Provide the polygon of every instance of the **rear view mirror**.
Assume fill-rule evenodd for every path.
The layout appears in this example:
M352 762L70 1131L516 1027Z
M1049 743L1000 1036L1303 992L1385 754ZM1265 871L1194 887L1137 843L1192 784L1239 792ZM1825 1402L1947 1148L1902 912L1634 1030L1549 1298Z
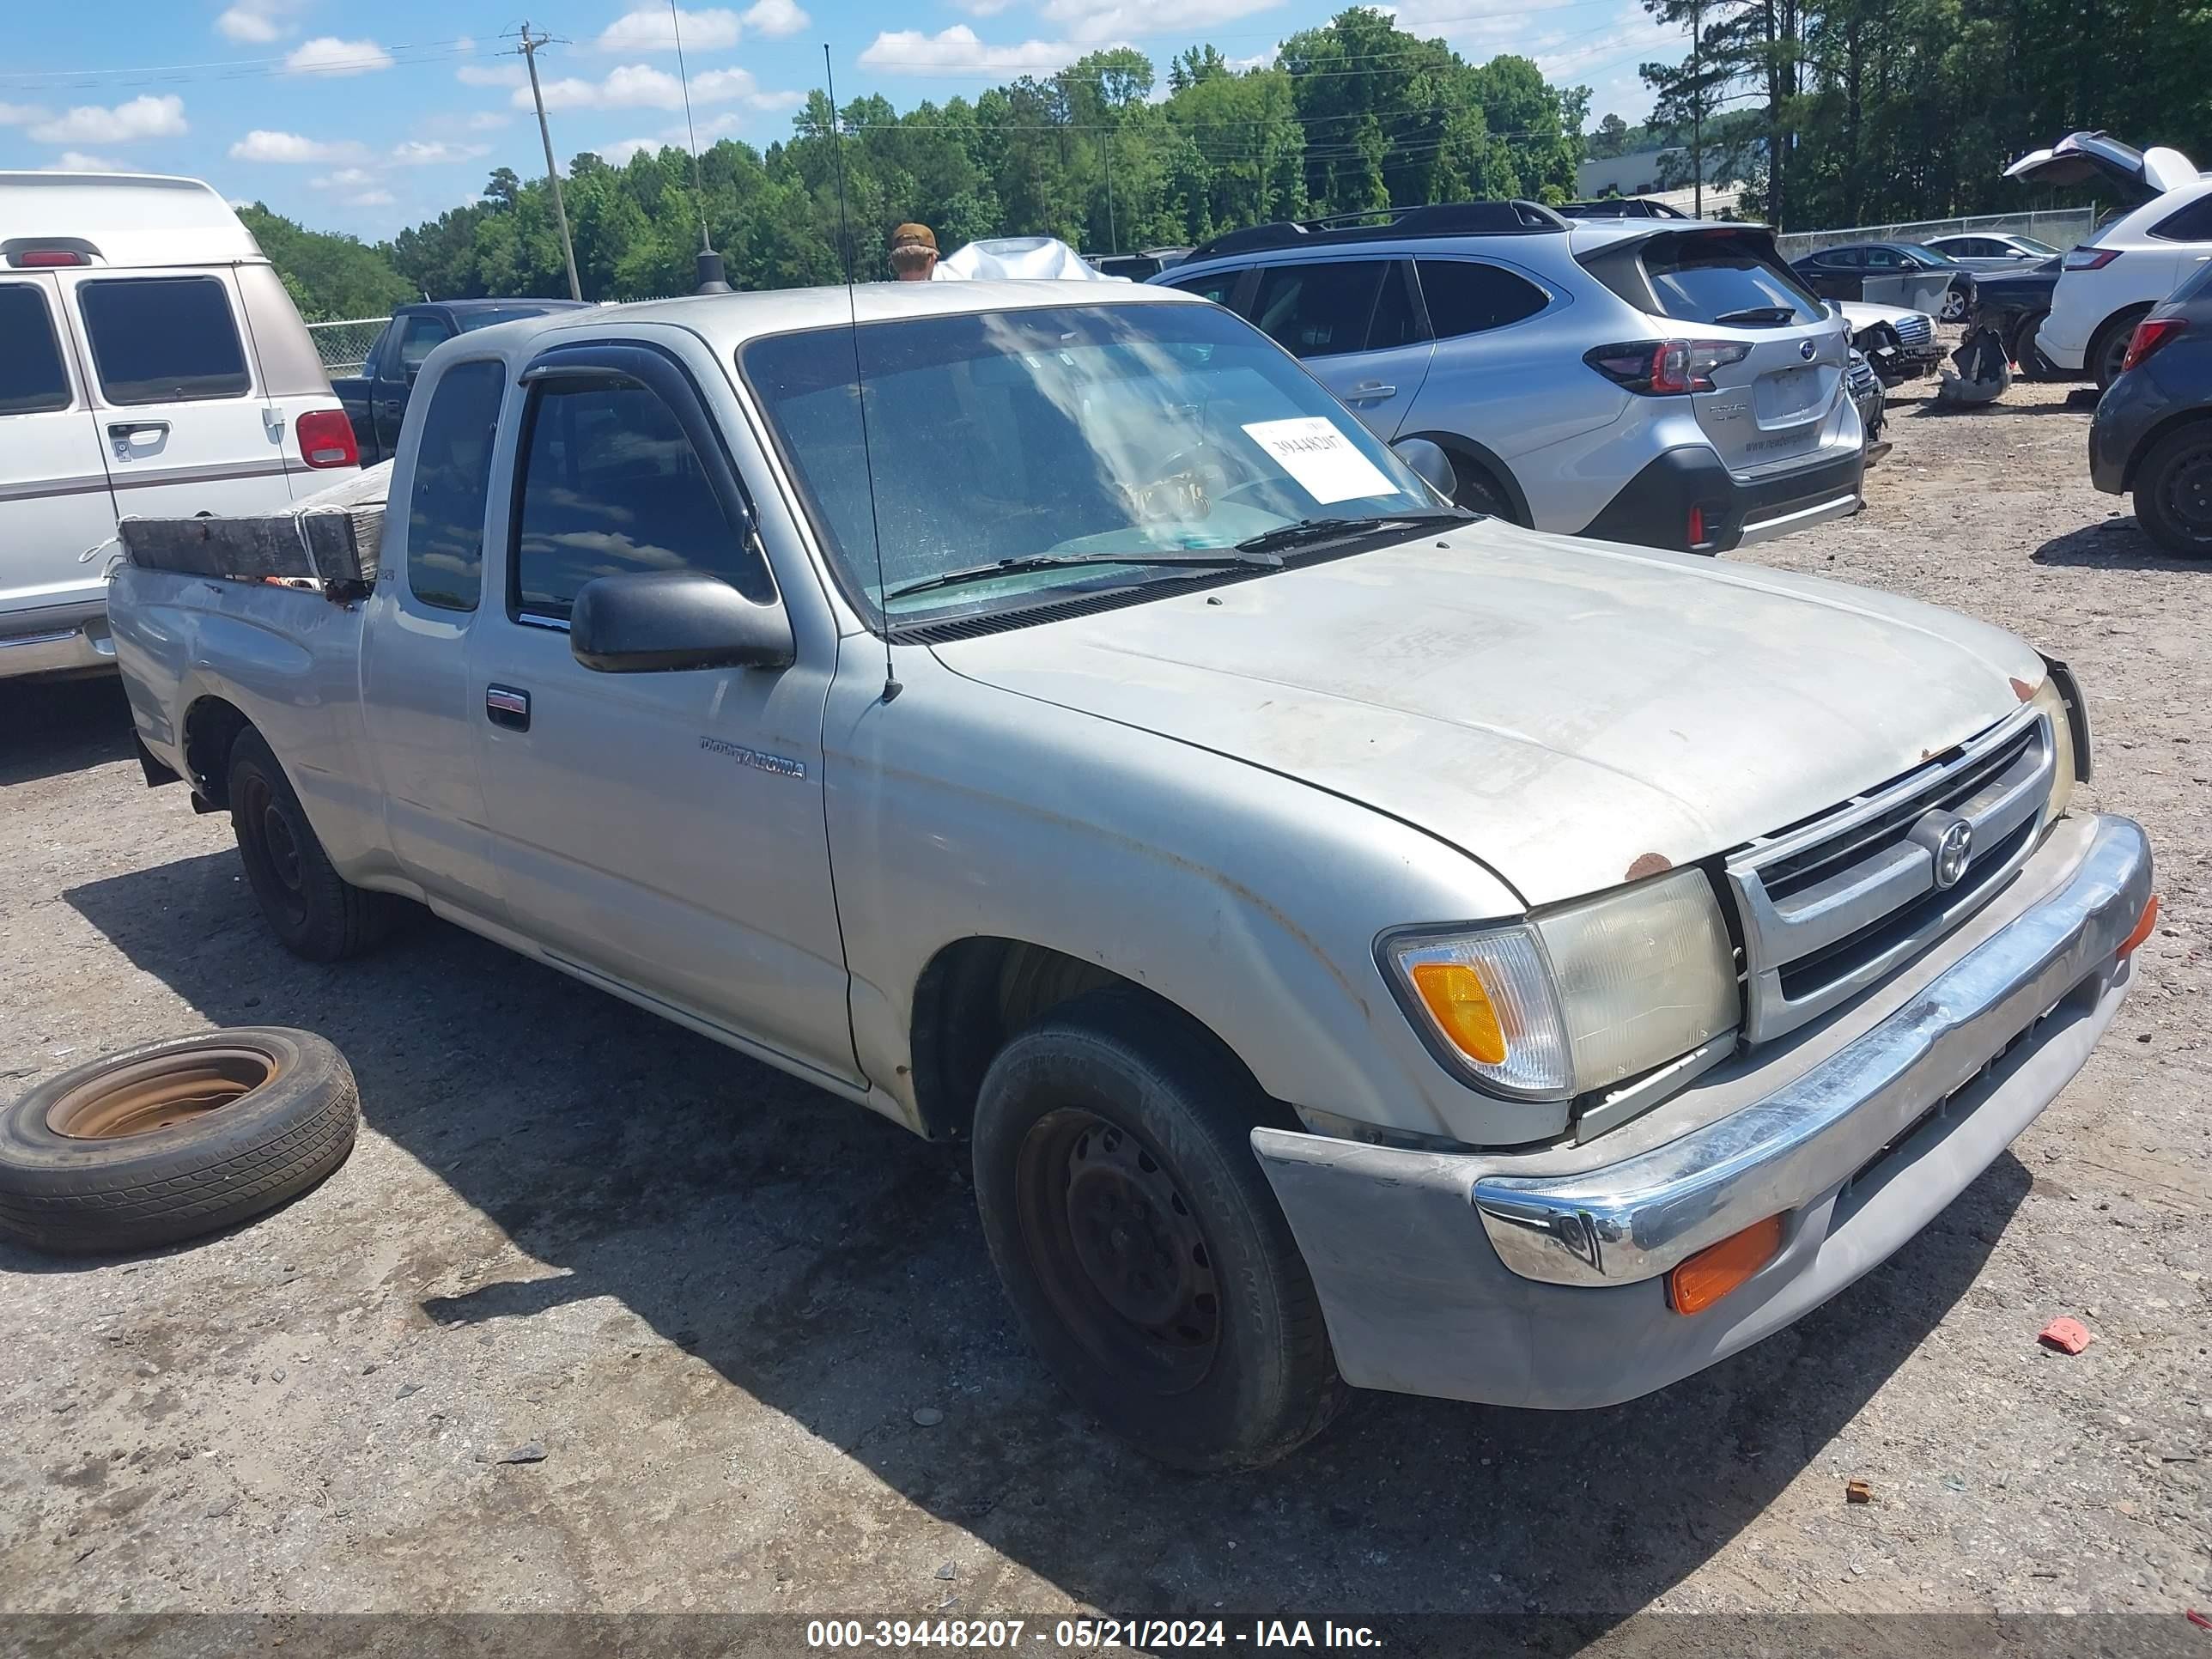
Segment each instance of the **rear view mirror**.
M740 667L781 668L794 660L793 640L787 617L779 603L757 604L718 578L692 571L628 574L595 578L580 588L570 617L571 652L587 669L616 673Z
M1448 455L1437 444L1426 439L1411 437L1399 440L1391 446L1394 453L1447 501L1454 501L1457 489L1456 472Z

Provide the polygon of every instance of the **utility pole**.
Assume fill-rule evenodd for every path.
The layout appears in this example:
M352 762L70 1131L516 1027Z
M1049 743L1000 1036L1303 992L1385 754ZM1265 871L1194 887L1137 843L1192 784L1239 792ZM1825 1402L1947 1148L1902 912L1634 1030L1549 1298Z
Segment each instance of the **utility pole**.
M550 42L551 37L542 34L533 37L526 21L520 26L519 52L526 58L562 245L571 299L580 301L582 298L568 222L535 61L535 50Z
M1118 234L1115 224L1113 184L1113 147L1114 128L1109 125L1105 135L1104 151L1105 175L1109 226L1109 253L1118 253Z

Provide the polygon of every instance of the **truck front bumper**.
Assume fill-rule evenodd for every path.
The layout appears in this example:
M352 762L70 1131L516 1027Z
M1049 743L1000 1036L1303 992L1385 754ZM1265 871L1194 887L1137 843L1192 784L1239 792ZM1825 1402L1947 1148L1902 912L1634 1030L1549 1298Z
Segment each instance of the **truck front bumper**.
M1798 1319L1889 1256L1985 1169L2078 1072L2129 988L2131 959L2119 954L2151 899L2151 854L2141 828L2127 819L2083 814L2057 824L2004 894L1895 982L1784 1042L1720 1069L1649 1114L1582 1146L1515 1155L1408 1151L1261 1127L1251 1139L1316 1279L1342 1376L1358 1386L1515 1406L1588 1408L1632 1399L1695 1372ZM1668 1304L1665 1273L1696 1251L1778 1213L1784 1218L1782 1248L1753 1277L1701 1314L1678 1316Z

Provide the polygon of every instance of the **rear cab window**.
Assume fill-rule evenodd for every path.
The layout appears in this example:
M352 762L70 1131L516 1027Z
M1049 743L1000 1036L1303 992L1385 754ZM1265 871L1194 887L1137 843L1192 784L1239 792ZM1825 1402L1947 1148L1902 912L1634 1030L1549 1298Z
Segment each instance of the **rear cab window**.
M216 276L88 279L77 284L77 298L102 395L110 404L128 405L216 399L246 396L252 384L226 284Z
M477 609L481 598L483 540L496 423L504 392L504 368L498 359L458 363L446 371L434 386L419 436L408 507L407 571L410 590L419 602L434 608L469 612Z
M1788 268L1753 239L1706 232L1652 238L1641 246L1639 259L1662 314L1680 321L1722 325L1789 325L1820 321L1826 308Z
M69 408L72 401L70 386L46 295L37 285L27 283L0 283L0 416L48 412Z

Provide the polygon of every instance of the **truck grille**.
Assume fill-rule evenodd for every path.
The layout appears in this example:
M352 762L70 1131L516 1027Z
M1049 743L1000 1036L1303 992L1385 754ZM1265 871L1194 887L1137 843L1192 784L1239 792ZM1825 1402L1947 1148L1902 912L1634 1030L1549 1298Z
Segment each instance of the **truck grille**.
M1726 861L1725 874L1741 921L1746 959L1746 1038L1754 1042L1784 1034L1844 1001L1946 933L1993 896L2034 845L2055 774L2054 741L2047 716L2027 709L1899 778L1739 848ZM1969 850L1963 869L1948 887L1938 883L1943 833L1962 820L1968 826Z
M1925 349L1933 338L1933 320L1924 313L1913 313L1896 320L1893 327L1901 345L1908 353Z

